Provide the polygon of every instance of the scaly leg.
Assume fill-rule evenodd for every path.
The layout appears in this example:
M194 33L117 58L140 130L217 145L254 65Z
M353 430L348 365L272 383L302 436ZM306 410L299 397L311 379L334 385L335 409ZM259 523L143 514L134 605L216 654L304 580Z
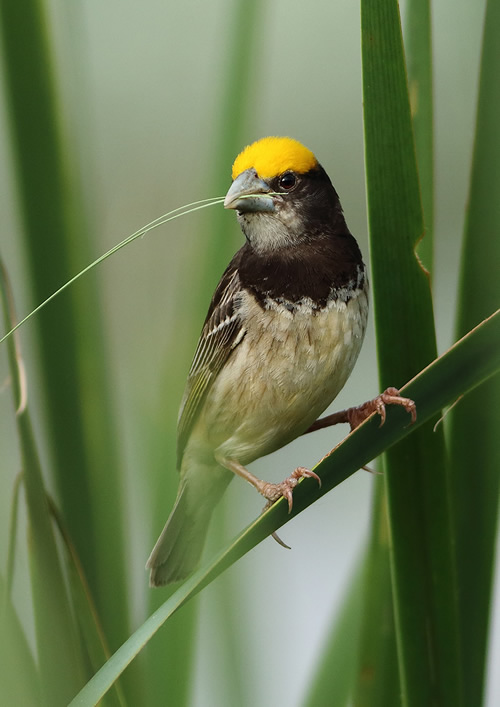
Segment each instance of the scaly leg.
M411 425L416 421L416 406L413 400L401 396L398 390L392 386L375 398L361 405L337 412L319 419L314 422L303 434L311 432L341 423L347 423L351 426L351 431L355 429L367 418L374 413L378 413L381 419L380 426L384 424L386 417L385 405L400 405L411 415Z
M277 484L264 481L258 478L246 469L245 467L235 460L217 457L216 459L219 464L247 481L255 487L259 493L267 499L269 504L273 504L283 495L288 501L289 514L293 506L293 490L296 486L300 478L307 477L315 478L321 486L321 481L318 475L312 471L300 466L285 480Z

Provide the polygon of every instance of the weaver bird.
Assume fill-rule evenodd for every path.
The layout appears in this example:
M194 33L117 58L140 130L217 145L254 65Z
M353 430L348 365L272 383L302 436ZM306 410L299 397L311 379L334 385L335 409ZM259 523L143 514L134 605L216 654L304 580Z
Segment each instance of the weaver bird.
M246 241L227 267L214 293L193 360L181 406L178 425L178 462L180 485L173 510L148 560L151 587L162 585L185 578L198 564L213 510L235 473L251 483L270 503L285 495L291 508L292 491L301 476L317 476L302 467L278 485L258 479L246 468L249 463L278 449L305 432L338 422L349 422L352 428L374 410L384 414L384 403L404 401L393 388L367 404L317 421L318 416L329 406L347 381L362 346L368 315L368 286L365 266L357 242L348 229L337 193L326 173L310 150L288 137L267 137L247 146L235 160L232 172L233 181L223 206L235 210Z

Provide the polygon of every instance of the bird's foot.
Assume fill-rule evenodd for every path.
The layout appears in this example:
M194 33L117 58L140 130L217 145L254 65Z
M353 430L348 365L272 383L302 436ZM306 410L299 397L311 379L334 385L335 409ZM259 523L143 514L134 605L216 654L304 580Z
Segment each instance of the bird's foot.
M314 478L318 481L319 486L321 487L321 479L316 473L304 467L297 467L290 476L280 483L272 483L264 482L258 490L268 501L264 509L265 511L278 500L282 497L286 498L288 503L289 514L292 510L293 506L293 491L300 479L305 477Z
M364 420L374 413L377 413L380 417L380 426L383 425L386 419L386 405L397 405L402 406L411 417L411 424L415 423L417 417L415 401L401 396L398 389L389 386L384 392L373 399L361 405L346 410L346 416L352 430L356 429Z

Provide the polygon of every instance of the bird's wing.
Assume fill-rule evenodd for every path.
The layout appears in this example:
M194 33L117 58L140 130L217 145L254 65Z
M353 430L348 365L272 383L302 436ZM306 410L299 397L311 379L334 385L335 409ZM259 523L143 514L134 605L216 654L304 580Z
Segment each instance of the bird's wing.
M222 277L214 294L196 349L187 382L179 417L177 436L177 456L179 469L183 453L193 425L201 409L208 391L230 355L243 339L246 333L238 313L235 301L240 290L240 282L237 268L231 263Z

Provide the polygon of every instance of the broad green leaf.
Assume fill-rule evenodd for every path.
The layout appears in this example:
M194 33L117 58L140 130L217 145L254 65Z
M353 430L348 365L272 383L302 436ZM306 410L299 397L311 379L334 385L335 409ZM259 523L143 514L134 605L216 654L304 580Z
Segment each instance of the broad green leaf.
M497 439L500 426L500 376L497 375L476 390L450 413L450 444L453 473L453 496L456 508L456 538L457 542L462 662L466 705L480 705L482 701L488 644L488 635L498 517L498 503L500 488L500 446ZM486 7L476 128L468 209L463 246L458 304L457 336L462 334L500 305L500 132L499 127L500 105L499 75L500 69L500 3L496 0L489 0Z
M361 10L366 174L375 323L381 388L399 385L431 361L437 355L430 288L427 275L415 257L415 250L424 230L398 4L396 0L362 0ZM448 471L442 426L435 431L430 421L410 437L390 450L384 461L391 539L391 565L402 702L407 707L437 702L458 707L461 703L461 694L458 643L458 614Z

